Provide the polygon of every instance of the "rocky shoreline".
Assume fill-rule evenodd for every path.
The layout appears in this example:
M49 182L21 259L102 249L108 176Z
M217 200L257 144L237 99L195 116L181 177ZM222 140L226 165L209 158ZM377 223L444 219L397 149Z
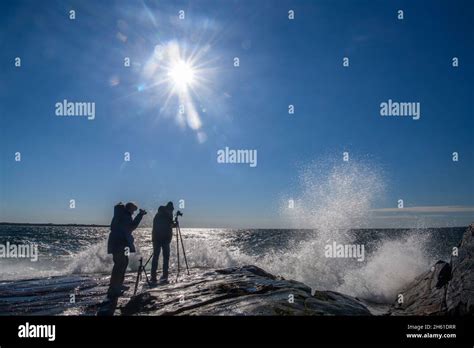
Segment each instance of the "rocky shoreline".
M0 315L138 315L143 316L166 315L277 315L360 316L383 315L401 316L420 315L472 315L474 311L474 223L465 232L461 242L453 252L450 262L438 261L432 268L415 279L402 290L393 304L377 304L332 291L314 290L300 282L275 276L253 265L222 269L211 269L193 268L189 276L183 276L177 282L150 288L142 281L136 296L132 296L137 273L131 272L127 274L125 283L132 288L115 302L104 301L109 280L109 275L74 275L15 281L0 281Z

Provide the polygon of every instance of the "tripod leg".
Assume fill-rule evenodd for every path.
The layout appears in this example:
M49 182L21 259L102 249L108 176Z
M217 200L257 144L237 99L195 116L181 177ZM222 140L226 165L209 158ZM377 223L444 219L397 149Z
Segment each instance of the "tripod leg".
M187 274L190 275L187 259L185 251L184 244L182 236L179 225L178 223L177 228L178 229L181 242L182 249L185 262L187 271Z
M134 295L136 294L140 277L141 277L142 265L143 260L141 257L139 261L139 266L138 270L135 284Z
M145 275L147 284L150 285L150 282L146 271L146 267L147 265L150 261L154 255L154 254L153 252L145 264L142 268L143 268L143 271Z
M147 284L150 285L150 283L146 270L144 266L143 268L143 272L145 276Z
M147 265L150 261L154 255L154 254L153 252L143 267L144 268L146 268Z
M176 280L178 280L180 269L180 264L179 247L179 238L178 229L177 230L176 235L177 245L176 243L177 253L177 275Z

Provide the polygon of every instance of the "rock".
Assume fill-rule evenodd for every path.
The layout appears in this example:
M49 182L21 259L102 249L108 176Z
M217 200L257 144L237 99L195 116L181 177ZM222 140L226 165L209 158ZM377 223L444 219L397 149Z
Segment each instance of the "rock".
M179 282L173 282L150 289L145 282L141 282L137 296L132 297L136 276L134 272L127 273L125 283L131 287L127 292L116 301L106 301L106 294L109 282L109 275L73 275L16 281L8 281L0 282L0 315L371 315L363 303L349 296L330 291L316 291L313 297L310 288L303 283L274 276L255 266L239 267L213 270L194 268L189 276L182 277ZM75 301L71 302L71 294L75 294Z
M91 316L96 315L106 295L110 278L110 275L104 275L97 274L93 275L77 275L57 276L38 279L30 279L11 281L0 281L0 315L86 315ZM125 296L119 298L117 306L122 306L129 301L131 294L130 290ZM128 273L125 281L130 284L133 284L136 274L132 273ZM73 293L74 299L70 299Z
M402 301L400 304L398 298L391 311L391 315L439 315L444 313L446 308L445 301L446 285L439 286L444 280L446 272L450 268L449 264L443 261L438 261L430 270L417 277L405 288L399 292Z
M313 296L309 287L302 283L274 276L255 266L246 266L219 270L193 273L179 282L146 290L131 299L129 303L122 309L121 314L126 315L370 315L368 309L359 301L349 296L330 291L316 291Z
M446 301L448 314L453 315L470 315L474 314L474 230L474 224L471 224L466 232L464 233L463 238L458 248L458 256L452 256L451 266L452 268L452 278L449 282L447 289Z
M474 223L467 229L458 248L459 252L458 256L452 256L450 264L444 261L439 261L427 272L420 275L403 289L399 292L403 297L403 302L399 303L398 298L389 311L389 315L472 315L474 312L474 275L473 271L474 267Z

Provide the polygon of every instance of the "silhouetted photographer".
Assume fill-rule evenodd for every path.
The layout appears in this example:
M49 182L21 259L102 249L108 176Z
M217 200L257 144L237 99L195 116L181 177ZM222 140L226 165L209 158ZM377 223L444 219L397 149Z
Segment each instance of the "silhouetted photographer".
M172 202L168 202L166 206L160 206L154 218L153 223L152 235L153 251L151 274L151 283L157 283L157 274L158 262L161 251L163 251L163 273L160 279L161 282L168 282L169 268L170 246L172 239L173 231L173 227L175 227L175 223L173 220L173 215L174 207Z
M134 239L132 233L138 226L141 221L143 216L147 213L144 209L140 209L138 214L133 219L133 215L138 208L135 204L130 202L125 205L121 202L114 207L114 216L111 223L111 231L108 240L108 253L113 255L113 259L114 265L112 271L108 293L108 297L111 298L120 296L125 291L129 288L123 285L125 274L129 261L128 256L130 252L135 252Z

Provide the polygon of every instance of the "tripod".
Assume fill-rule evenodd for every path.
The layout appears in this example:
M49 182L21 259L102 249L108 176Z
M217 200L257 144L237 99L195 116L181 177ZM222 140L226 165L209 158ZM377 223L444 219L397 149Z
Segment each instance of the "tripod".
M149 263L152 258L154 254L152 253L145 264L144 266L143 263L143 258L140 258L139 263L139 267L137 272L136 283L135 281L134 295L136 294L139 282L142 278L142 271L145 275L147 284L150 285L150 283L146 269L147 264Z
M179 210L176 215L174 223L175 223L176 231L176 237L177 245L176 243L177 251L177 266L178 270L177 271L177 275L176 279L178 280L179 275L180 271L180 263L179 244L179 240L181 241L181 245L188 275L190 274L187 259L183 241L178 219L178 216L182 216L182 214Z
M176 227L176 232L177 268L178 266L176 279L177 281L179 276L180 270L180 260L179 245L181 241L181 246L185 262L188 276L190 274L183 240L180 228L179 223L178 217L184 215L179 211L177 211L174 221L174 227ZM134 291L134 295L136 294L139 282L142 278L142 271L145 276L147 284L150 285L150 281L148 275L146 271L146 267L154 255L153 252L144 265L143 264L143 258L140 258L139 263L135 285Z

